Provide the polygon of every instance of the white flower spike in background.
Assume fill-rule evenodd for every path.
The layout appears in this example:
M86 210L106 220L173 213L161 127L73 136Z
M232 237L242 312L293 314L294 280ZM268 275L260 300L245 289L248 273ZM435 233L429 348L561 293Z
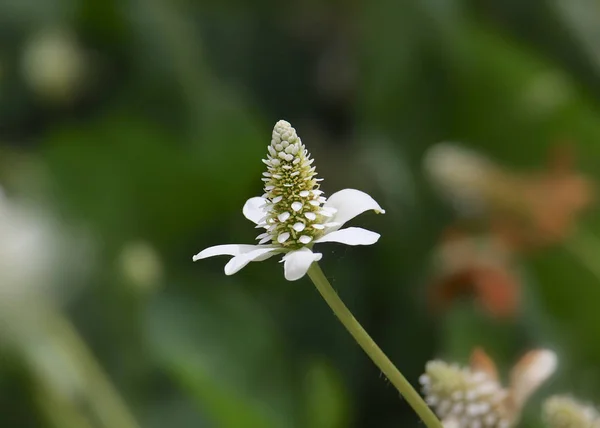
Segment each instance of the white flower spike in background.
M476 349L472 355L470 367L463 368L438 360L430 361L426 366L426 370L420 379L427 402L441 419L445 428L510 428L515 426L519 419L522 410L528 399L556 370L557 358L553 351L545 350L533 350L522 357L512 370L509 387L504 387L500 383L494 362L480 349Z
M600 428L600 415L596 409L589 405L583 404L570 397L557 395L549 398L543 403L543 418L548 428Z
M234 257L225 265L225 274L232 275L251 262L265 260L277 254L283 253L285 279L292 281L297 280L304 276L313 262L321 259L322 254L313 252L311 248L315 243L336 242L348 245L372 245L380 238L378 233L356 227L342 228L345 223L365 211L372 210L379 214L385 212L373 198L359 190L345 189L335 193L327 199L319 188L319 181L310 155L291 124L281 119L274 128L267 158L262 161L268 166L264 174L264 195L249 199L243 207L244 216L265 231L257 237L258 245L229 244L210 247L193 256L194 261L218 255L229 255Z

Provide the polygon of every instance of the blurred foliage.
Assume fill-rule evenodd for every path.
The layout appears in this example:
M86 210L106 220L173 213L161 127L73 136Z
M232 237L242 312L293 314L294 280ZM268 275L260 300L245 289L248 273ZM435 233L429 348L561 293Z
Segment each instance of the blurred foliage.
M494 320L466 300L442 315L429 312L426 297L432 250L456 214L430 188L420 162L426 149L438 141L460 141L504 165L527 170L542 167L549 146L566 138L576 143L579 168L598 178L595 167L600 160L600 73L597 50L600 20L595 1L452 1L278 2L130 0L0 0L0 129L2 186L9 192L49 204L66 223L85 224L96 242L94 270L63 306L143 427L315 428L419 426L415 415L336 321L307 279L287 284L276 261L252 264L233 277L223 276L221 258L192 264L192 254L212 244L252 242L255 232L240 211L245 199L261 193L260 172L272 125L281 117L291 122L313 154L327 194L346 186L370 192L388 211L385 217L366 216L360 222L383 235L376 247L326 247L323 268L351 310L414 385L426 361L438 356L464 363L474 345L484 346L505 371L525 349L543 345L558 350L560 371L530 402L522 426L539 426L539 401L550 392L571 392L600 404L600 279L560 244L519 260L524 302L515 320ZM3 352L0 379L0 427L51 427L26 363ZM590 212L581 222L582 233L600 236L600 217ZM152 255L123 258L128 247L140 241ZM140 270L156 272L151 278L129 274Z

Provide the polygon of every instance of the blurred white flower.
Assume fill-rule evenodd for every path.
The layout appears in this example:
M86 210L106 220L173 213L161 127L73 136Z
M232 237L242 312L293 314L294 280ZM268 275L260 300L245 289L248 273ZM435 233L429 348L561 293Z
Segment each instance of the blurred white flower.
M473 353L471 367L461 367L438 360L427 363L425 372L420 379L427 403L431 406L442 421L444 427L477 428L511 428L518 422L522 408L531 394L555 371L557 362L556 355L549 350L534 350L525 355L513 369L509 387L503 387L499 382L494 362L482 351L478 349Z
M283 258L285 278L290 281L297 280L304 276L313 262L321 259L322 253L313 253L311 245L326 242L335 242L351 245L372 245L379 239L380 234L357 227L341 228L347 221L368 210L374 210L377 214L385 212L374 199L364 192L352 189L345 189L335 193L328 199L324 197L319 187L313 160L293 128L288 122L281 120L274 127L268 158L262 161L268 166L267 172L263 173L265 185L263 196L249 199L243 207L243 215L265 231L257 237L258 245L247 245L233 244L210 247L193 256L194 261L218 255L229 255L234 257L225 265L225 274L232 275L252 261L261 261L281 253L285 254Z
M35 320L36 315L33 306L39 303L52 304L60 302L72 289L64 283L73 281L64 281L66 275L73 279L75 275L84 274L89 265L89 242L80 235L68 234L65 229L41 208L28 205L12 200L2 194L0 198L0 261L0 337L11 338L5 335L19 336L17 332L32 326L27 324Z
M54 102L62 102L70 100L77 95L84 83L87 65L87 59L82 49L77 42L74 35L64 29L43 29L33 35L24 48L21 65L24 79L38 97Z
M585 405L572 398L565 396L552 396L545 401L543 405L543 418L548 428L600 428L600 415L596 409L588 405Z
M16 302L27 298L34 294L40 293L48 284L52 269L58 255L55 246L58 241L57 230L48 217L17 204L11 202L5 197L1 195L0 200L0 261L0 309L6 309L6 305L12 305Z
M474 151L455 143L445 142L434 145L426 152L423 162L424 168L432 183L461 213L469 214L479 214L485 209L489 191L496 179L502 175L498 167L485 157Z

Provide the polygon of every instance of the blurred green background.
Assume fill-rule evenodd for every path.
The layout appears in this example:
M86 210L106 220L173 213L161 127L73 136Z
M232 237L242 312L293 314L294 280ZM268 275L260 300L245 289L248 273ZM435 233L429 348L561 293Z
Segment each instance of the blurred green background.
M432 254L442 232L457 215L432 188L422 168L423 153L438 141L458 141L513 169L542 169L548 148L561 138L574 140L581 170L596 178L600 155L600 4L592 0L470 1L423 0L355 2L330 1L52 0L0 0L0 181L8 194L43 206L65 225L84 229L90 248L85 275L64 276L63 268L80 262L68 257L49 281L61 283L48 298L69 318L142 427L279 428L420 427L417 417L339 324L307 278L289 284L276 260L252 264L231 278L223 274L224 257L192 263L191 255L208 246L226 243L251 243L257 233L240 212L246 198L262 194L260 177L272 127L279 118L290 121L312 153L327 195L348 186L368 192L388 211L385 216L364 215L353 223L383 234L375 247L322 246L322 267L348 306L414 385L427 361L437 357L465 364L472 347L480 344L496 359L503 373L528 349L544 345L558 351L560 370L529 402L521 426L539 427L539 402L550 393L566 392L600 403L600 279L560 244L519 259L524 304L515 319L494 319L465 300L444 313L431 314L426 301ZM62 405L74 405L85 415L95 386L72 387L73 367L42 346L31 360L31 346L56 337L40 326L21 333L27 340L0 342L0 427L61 427ZM580 220L586 234L600 234L600 217L592 211ZM11 328L22 322L15 314L1 319ZM50 373L57 378L40 388L40 378ZM25 302L20 314L36 312L36 306ZM0 298L8 302L10 292L0 287ZM48 368L41 376L35 360Z

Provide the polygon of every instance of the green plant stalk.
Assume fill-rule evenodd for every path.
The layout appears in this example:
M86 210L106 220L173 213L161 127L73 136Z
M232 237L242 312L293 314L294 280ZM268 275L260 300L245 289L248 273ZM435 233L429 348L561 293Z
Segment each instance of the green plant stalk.
M321 295L341 322L365 352L405 399L428 428L443 428L441 423L419 394L406 379L368 334L339 297L329 282L318 264L314 262L308 270L308 275Z
M588 231L578 230L573 233L563 244L565 249L599 280L600 280L600 242L594 234Z
M36 388L35 395L36 400L39 406L43 411L49 424L57 428L95 428L79 408L71 401L57 394L52 392L52 388L44 384L43 380L39 380Z
M85 392L96 411L98 417L107 428L139 428L138 424L118 392L71 323L60 311L50 307L46 315L47 328L58 345L71 356L83 375L88 386Z

